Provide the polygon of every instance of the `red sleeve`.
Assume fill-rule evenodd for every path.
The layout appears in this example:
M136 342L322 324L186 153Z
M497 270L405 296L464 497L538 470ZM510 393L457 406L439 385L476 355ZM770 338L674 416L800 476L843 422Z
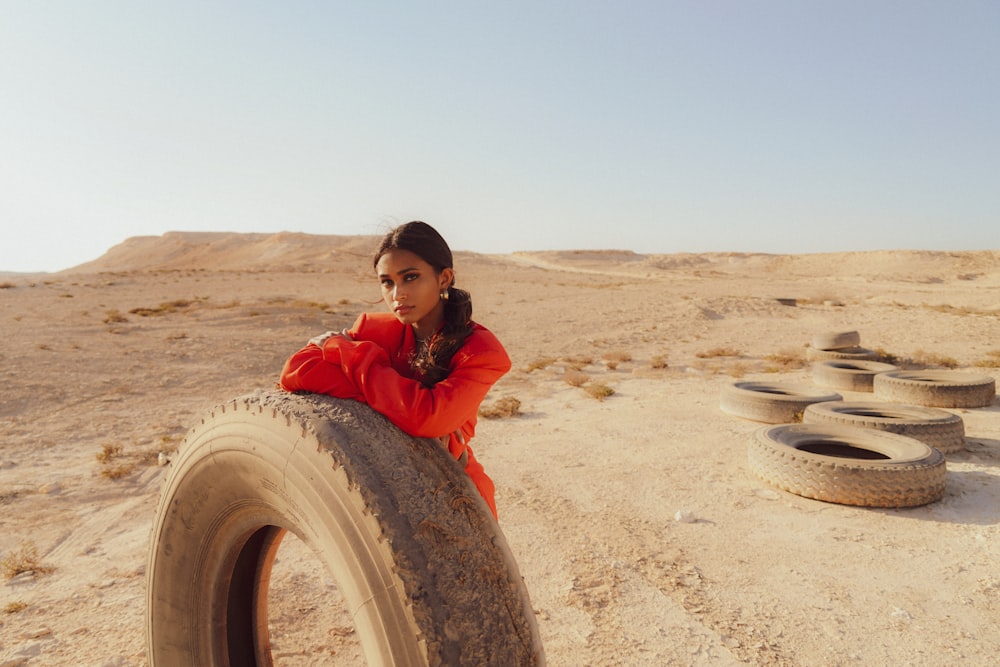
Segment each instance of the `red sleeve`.
M451 433L470 421L474 423L480 404L493 384L510 369L510 360L502 347L475 346L482 349L461 349L452 360L450 374L431 388L426 388L417 380L404 377L389 365L384 353L379 356L377 346L366 341L342 347L342 368L363 396L363 400L408 434L418 437L436 437Z
M323 349L311 344L292 355L286 362L281 373L280 386L287 391L305 391L325 394L341 398L354 399L364 402L364 398L341 368L339 348L328 341Z
M334 336L322 348L310 343L287 360L283 368L280 378L280 386L287 391L304 391L357 400L364 402L364 398L341 368L340 346L336 342L331 345L331 341L350 342L343 338ZM366 314L361 314L347 332L352 339L356 339L366 320Z

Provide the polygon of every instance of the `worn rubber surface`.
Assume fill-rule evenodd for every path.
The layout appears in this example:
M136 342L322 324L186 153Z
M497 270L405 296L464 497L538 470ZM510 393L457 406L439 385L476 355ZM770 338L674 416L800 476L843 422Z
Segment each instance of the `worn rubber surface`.
M965 436L964 423L960 416L941 409L873 401L819 403L808 406L803 414L803 422L817 424L843 424L886 431L914 438L947 454L965 450Z
M888 401L934 407L961 408L985 407L992 404L996 395L996 382L992 377L976 374L945 370L922 370L918 371L895 371L877 375L873 383L873 392L876 398Z
M860 335L858 331L845 331L843 332L834 332L817 334L813 336L811 343L812 347L819 350L835 350L849 348L854 348L860 346Z
M821 386L848 391L867 392L872 392L873 379L876 374L899 369L895 365L866 360L824 360L815 362L812 367L812 374L814 383Z
M833 359L854 360L876 360L879 354L869 349L858 347L854 347L841 349L825 350L812 347L807 347L806 352L807 360L816 361Z
M754 434L748 449L748 465L753 473L772 486L805 497L834 503L871 507L896 508L922 505L941 499L945 490L946 466L943 453L917 440L888 432L831 424L788 424L761 428Z
M167 478L154 523L147 569L147 643L149 664L160 667L271 665L267 612L268 576L282 536L289 530L309 546L336 581L350 611L369 665L542 665L544 657L529 597L503 535L469 477L433 440L410 438L362 403L315 395L260 392L216 407L188 434Z
M721 410L731 415L755 421L770 423L784 423L801 421L804 408L813 403L839 400L843 397L838 394L807 386L781 383L751 382L740 381L724 386L721 392L720 405Z

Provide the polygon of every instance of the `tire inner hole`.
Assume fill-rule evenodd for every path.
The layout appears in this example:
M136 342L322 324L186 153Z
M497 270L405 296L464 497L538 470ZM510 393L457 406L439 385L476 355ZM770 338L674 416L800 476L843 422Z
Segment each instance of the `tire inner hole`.
M849 411L845 411L845 414L849 414L857 416L878 418L891 419L899 419L903 417L875 410L853 410Z
M824 440L817 440L815 441L806 441L796 445L796 449L816 454L838 458L874 460L885 460L891 457L878 452L853 446L847 443Z

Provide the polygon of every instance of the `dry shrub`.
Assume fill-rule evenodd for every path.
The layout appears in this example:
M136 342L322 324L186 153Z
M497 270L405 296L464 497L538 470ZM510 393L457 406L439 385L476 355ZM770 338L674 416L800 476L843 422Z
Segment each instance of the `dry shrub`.
M913 363L925 366L938 366L950 369L954 369L960 365L958 361L953 358L935 353L929 353L922 350L917 350L913 356Z
M120 323L124 323L129 321L127 317L122 314L116 309L112 309L107 311L104 318L103 323L107 324Z
M1000 316L1000 309L978 309L967 306L956 306L948 304L923 304L923 308L937 312L959 316L978 315L995 317Z
M986 357L975 362L973 365L978 367L989 368L1000 368L1000 350L992 350L987 352L986 353Z
M144 317L153 316L160 316L188 308L194 303L192 300L184 299L180 299L162 303L155 307L142 307L130 309L129 313Z
M10 579L22 573L29 572L44 574L51 572L53 568L41 564L36 545L30 542L23 542L19 551L15 551L8 554L0 561L0 569L5 579Z
M775 365L767 367L767 372L775 372L791 370L803 368L807 366L808 362L801 350L794 349L790 350L784 350L764 356L764 360ZM769 369L774 368L774 370Z
M882 348L874 348L873 351L875 352L877 361L895 365L902 365L900 357L893 353L889 352Z
M601 356L605 361L618 362L627 362L632 361L632 355L626 351L610 351Z
M583 386L590 378L584 373L580 371L571 369L567 369L564 373L563 378L564 382L572 386L577 387Z
M325 311L329 309L330 305L326 303L306 300L296 300L291 304L293 308L314 309Z
M664 369L668 367L667 359L665 355L654 355L650 360L650 367L654 369Z
M614 389L607 385L602 383L593 383L585 386L584 389L590 396L602 402L606 398L614 394Z
M593 358L585 355L574 355L576 356L565 357L564 360L571 369L579 371L583 368L593 363Z
M508 418L518 416L520 413L521 401L515 397L509 396L500 398L487 408L480 408L479 415L485 418L491 419Z
M531 372L535 370L544 369L556 362L556 359L551 357L541 357L529 362L525 368L525 372Z
M17 600L7 603L3 608L3 614L13 614L22 611L28 607L27 603L21 600Z
M0 289L9 289L14 288L17 286L13 283L9 282L2 282L4 283L0 283Z
M113 445L105 444L95 458L101 463L101 475L106 478L112 480L121 479L134 471L137 465L137 460L118 461L123 457L123 448L119 445Z
M695 357L703 359L721 357L738 357L742 354L737 350L733 348L723 347L717 347L702 352L696 353Z
M115 458L121 456L123 450L121 445L113 445L105 444L97 455L96 457L99 462L103 464L110 463Z
M747 364L740 362L735 362L727 366L726 369L727 374L735 378L743 378L749 370Z

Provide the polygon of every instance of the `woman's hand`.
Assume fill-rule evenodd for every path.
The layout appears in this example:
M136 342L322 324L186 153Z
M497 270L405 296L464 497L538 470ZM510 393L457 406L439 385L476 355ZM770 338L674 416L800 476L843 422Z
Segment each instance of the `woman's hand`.
M342 336L350 340L352 340L346 329L339 332L332 331L328 331L318 336L311 338L308 342L308 344L313 344L320 348L322 348L326 341L331 338L337 336Z
M465 437L461 430L456 430L453 434L448 434L439 437L438 439L439 441L445 449L449 448L450 439L452 435L456 437L460 444L465 445Z

